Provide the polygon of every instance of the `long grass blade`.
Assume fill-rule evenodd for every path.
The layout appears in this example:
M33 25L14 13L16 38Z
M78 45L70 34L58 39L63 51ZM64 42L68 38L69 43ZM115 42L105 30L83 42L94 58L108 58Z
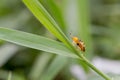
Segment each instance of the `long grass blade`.
M53 34L61 41L64 43L66 43L64 44L68 46L66 47L68 47L72 50L73 50L70 45L71 45L70 41L68 39L64 34L58 25L48 12L46 10L41 3L37 0L23 0L23 1L25 4L30 10L39 21Z
M0 39L10 42L23 46L31 48L40 50L48 52L57 54L65 56L74 57L72 58L77 58L77 56L70 51L69 50L65 45L61 43L47 38L40 36L28 33L15 30L3 28L0 28Z
M44 73L40 79L41 80L53 80L57 74L64 66L67 62L67 58L62 56L56 56L55 58L48 68Z
M12 80L12 72L10 71L8 75L8 79L6 80Z

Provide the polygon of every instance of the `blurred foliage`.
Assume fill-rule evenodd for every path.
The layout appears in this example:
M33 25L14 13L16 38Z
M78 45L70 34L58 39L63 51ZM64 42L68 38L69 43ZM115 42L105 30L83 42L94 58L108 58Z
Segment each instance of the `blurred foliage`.
M76 35L82 39L88 44L92 45L93 43L93 46L85 47L89 48L88 55L89 58L92 58L96 56L101 56L106 58L115 59L120 59L120 9L120 0L89 0L89 4L88 11L88 16L90 15L88 22L88 28L83 31L80 30L79 25L80 25L78 19L75 18L80 18L79 14L81 13L76 11L76 5L75 7L73 6L80 3L74 3L74 0L39 0L57 22L63 31L69 36L70 31L72 30L72 35ZM40 80L41 77L45 80L49 80L44 77L50 75L49 71L50 69L50 72L54 70L54 67L57 67L55 72L52 73L55 74L50 76L53 76L49 79L60 80L73 80L78 78L74 77L70 71L71 64L72 65L81 63L73 60L72 59L69 63L68 59L60 56L53 55L53 54L49 55L48 53L33 49L15 45L4 41L0 40L0 68L1 66L0 74L0 80L6 80L9 72L10 70L12 73L12 80L35 80L33 79ZM56 38L52 35L44 28L42 24L38 22L38 21L28 10L22 2L21 0L0 0L0 26L6 27L8 28L12 28L23 31L48 37L56 40ZM89 27L91 31L90 33L86 33L86 32ZM96 78L92 77L91 80L96 80ZM77 10L81 6L77 6ZM90 23L89 21L91 21L91 25ZM60 63L59 65L56 63ZM65 66L67 66L67 70L66 68ZM97 80L99 80L98 77ZM5 46L7 45L8 47ZM6 55L1 55L4 54ZM4 59L1 58L3 57ZM37 65L40 64L42 65ZM39 75L34 75L37 74Z

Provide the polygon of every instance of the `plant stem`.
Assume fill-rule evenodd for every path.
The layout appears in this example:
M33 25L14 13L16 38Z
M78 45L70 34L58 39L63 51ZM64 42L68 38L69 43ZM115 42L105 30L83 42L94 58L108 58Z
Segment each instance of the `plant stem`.
M91 64L87 58L86 57L85 58L83 54L78 52L73 46L71 46L73 50L74 50L76 55L78 55L80 60L82 61L91 68L102 77L106 80L111 80L110 77L105 74L99 70L92 64Z
M86 62L86 66L87 65L91 68L97 73L101 76L106 80L111 80L110 77L109 77L105 74L99 70L92 64L81 54L80 53L80 58L82 58L82 60L85 64Z

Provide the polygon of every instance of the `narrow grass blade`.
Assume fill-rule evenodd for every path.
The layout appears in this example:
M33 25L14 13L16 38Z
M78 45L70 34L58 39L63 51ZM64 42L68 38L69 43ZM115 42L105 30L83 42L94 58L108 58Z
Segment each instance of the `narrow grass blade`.
M10 42L23 46L31 48L40 50L48 52L57 54L65 56L73 57L74 58L78 58L77 56L70 51L69 50L65 45L59 42L49 39L43 37L28 33L15 30L10 29L0 28L0 39Z
M10 71L8 75L8 79L6 80L12 80L12 72Z
M50 14L55 20L56 22L64 32L66 28L65 29L65 24L63 15L61 10L61 6L60 8L56 3L58 1L50 0L39 0L41 3L47 10Z
M18 46L11 44L5 44L1 46L0 47L0 67L1 67L14 55L17 51L19 49Z
M90 34L90 23L89 8L89 0L82 0L84 1L80 0L77 0L77 4L78 14L77 22L78 20L77 24L78 22L78 27L77 31L79 35L80 38L84 41L86 48L85 56L90 59L92 59L93 55L93 49L92 42L92 38ZM89 71L88 65L87 67L84 63L81 63L83 67L85 70L85 71Z
M31 80L38 80L41 76L43 72L46 68L48 64L48 63L53 56L52 55L52 54L47 53L43 52L43 53L39 55L35 61L35 62L30 72L29 76Z
M56 57L53 61L48 68L44 73L42 76L39 80L53 80L57 74L63 67L67 62L67 58L62 56L56 56Z
M65 43L67 46L68 47L72 50L74 49L71 48L71 44L68 39L64 34L55 21L51 16L42 5L38 0L23 0L23 1L25 4L30 10L39 21L53 34L61 41Z
M90 17L89 12L90 14L89 9L89 0L77 0L77 2L78 6L77 4L78 10L78 15L79 13L78 18L77 22L78 20L78 24L79 26L77 30L79 31L77 31L80 36L80 39L81 37L84 42L85 42L86 48L86 57L90 58L89 59L93 57L93 52L92 39L90 31Z

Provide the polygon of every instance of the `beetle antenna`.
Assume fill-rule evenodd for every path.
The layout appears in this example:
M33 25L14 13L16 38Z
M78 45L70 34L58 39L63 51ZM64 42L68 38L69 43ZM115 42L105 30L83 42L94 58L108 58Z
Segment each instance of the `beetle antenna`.
M72 39L73 36L71 32L70 31L70 36Z

